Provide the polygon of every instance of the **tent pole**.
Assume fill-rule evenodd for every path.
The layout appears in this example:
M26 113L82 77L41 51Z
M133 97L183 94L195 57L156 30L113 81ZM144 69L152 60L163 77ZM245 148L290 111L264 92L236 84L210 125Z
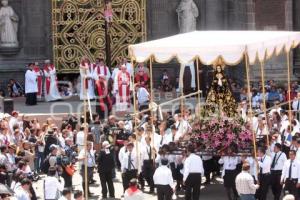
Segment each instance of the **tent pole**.
M256 148L257 150L256 143L256 136L253 130L253 114L251 98L250 82L249 67L249 60L247 52L245 52L245 63L246 71L247 85L249 105L248 120L250 117L250 129L252 132L253 146L254 150L254 154L255 160L257 157L257 153Z
M199 75L200 77L199 70L199 60L197 56L196 60L197 74L197 87L199 92L200 88L200 79ZM201 95L202 94L198 93L198 107L199 111L198 109L199 115L199 119L201 116L201 103L200 105L201 101Z
M152 62L152 56L151 56L149 61L150 63L150 104L152 107L153 105L153 94L154 96L153 87L153 71L152 67L153 69ZM151 137L152 148L154 148L154 136L155 132L154 123L154 116L153 109L150 110L150 111L151 113L151 128L152 132ZM155 155L151 155L153 156L153 160L155 160ZM149 109L150 109L150 105L149 107Z
M265 119L267 130L267 144L268 148L270 146L269 135L269 128L268 124L269 126L267 114L266 108L267 110L266 103L266 99L265 82L265 73L264 75L265 57L264 60L260 62L261 78L262 86L263 100L263 104L264 108L263 108Z
M288 82L288 100L289 104L288 102L289 110L289 121L291 127L292 112L291 103L291 79L290 75L291 77L290 64L290 51L287 51L286 54L287 60L288 76L287 74Z
M87 106L86 104L88 96L87 94L88 92L86 84L89 84L85 82L87 78L85 77L83 80L84 87L83 88L84 99L83 103L84 115L84 151L85 149L84 158L84 174L85 176L83 177L85 185L84 186L85 194L85 198L88 199L88 183L87 170L88 172L87 165L88 160L87 155L87 136L88 132L87 121ZM87 75L87 70L86 73Z
M133 89L132 96L133 94L133 106L134 114L136 114L136 95L135 88L136 88L134 79L135 75L135 70L134 65L133 58L131 58L131 64L133 71L132 81L131 79L133 87ZM133 127L136 127L136 118L134 118L133 122L133 124L134 122Z

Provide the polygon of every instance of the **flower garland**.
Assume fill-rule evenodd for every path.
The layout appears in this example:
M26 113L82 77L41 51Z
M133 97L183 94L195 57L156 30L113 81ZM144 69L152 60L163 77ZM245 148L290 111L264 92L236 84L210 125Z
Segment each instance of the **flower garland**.
M242 119L236 118L216 117L203 119L202 120L196 119L193 124L192 133L192 137L198 140L202 145L202 150L214 152L212 151L218 151L226 148L234 144L238 149L239 152L250 150L252 146L252 133L250 130L250 125L244 122Z

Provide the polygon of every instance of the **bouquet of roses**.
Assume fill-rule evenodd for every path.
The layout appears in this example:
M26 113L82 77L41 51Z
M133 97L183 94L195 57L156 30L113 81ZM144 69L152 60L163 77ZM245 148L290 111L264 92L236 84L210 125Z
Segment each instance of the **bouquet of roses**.
M199 119L194 121L193 126L192 137L197 139L202 145L202 149L206 151L218 151L222 149L225 149L234 143L238 147L238 151L243 151L251 149L252 145L252 138L253 136L250 130L250 125L246 123L241 119L236 118L214 117L215 118L210 118L199 120Z

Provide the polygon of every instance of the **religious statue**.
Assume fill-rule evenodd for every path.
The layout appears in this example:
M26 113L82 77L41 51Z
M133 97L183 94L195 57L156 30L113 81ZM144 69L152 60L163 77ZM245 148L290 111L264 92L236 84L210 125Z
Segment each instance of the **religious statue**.
M232 94L230 86L226 78L224 73L224 69L225 65L221 62L223 61L218 61L218 62L214 64L214 73L213 78L210 89L207 96L206 103L206 114L211 115L219 112L221 115L229 117L234 117L237 113L237 105L235 100Z
M8 5L8 0L2 0L1 2L2 6L0 9L0 47L18 47L18 41L17 37L18 27L18 23L19 19L15 12L14 12L13 8Z
M178 21L180 32L181 33L185 33L189 32L197 30L196 29L196 20L199 15L199 12L197 7L194 1L192 0L181 0L181 1L176 11L178 15Z

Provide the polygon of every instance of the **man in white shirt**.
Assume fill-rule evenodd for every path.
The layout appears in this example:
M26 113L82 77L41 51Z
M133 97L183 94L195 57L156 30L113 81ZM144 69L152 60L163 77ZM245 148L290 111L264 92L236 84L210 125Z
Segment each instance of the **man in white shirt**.
M146 88L141 85L138 85L137 83L136 87L137 93L137 97L139 109L139 111L142 111L148 109L149 105L149 97L150 97L149 93Z
M121 162L121 169L124 174L124 179L123 183L125 188L125 191L129 186L130 179L137 178L138 173L138 169L137 156L135 151L133 151L134 147L134 144L132 143L128 143L127 146L127 152L124 156L122 161Z
M11 114L11 119L10 117L9 123L10 133L14 133L13 127L15 126L13 125L19 125L18 118L19 113L17 111L13 111Z
M234 152L232 148L228 148L227 151L227 156L222 156L218 162L218 163L222 165L223 163L223 169L222 176L224 180L224 187L225 187L228 198L229 199L234 199L238 198L238 194L235 185L235 179L237 175L237 166L241 161L239 157L235 156Z
M271 173L270 175L271 169L272 161L270 156L266 155L266 150L262 147L260 148L258 148L258 156L259 174L258 178L260 185L260 187L257 192L258 199L262 200L266 200L270 184L271 178Z
M146 144L147 145L143 145L141 151L142 169L142 176L140 179L142 190L144 187L144 182L143 177L146 180L150 188L150 193L154 192L154 185L153 180L154 166L153 159L151 158L155 157L153 155L154 151L152 146L151 148L151 137L148 136L145 138Z
M171 200L174 188L174 184L171 170L167 167L168 163L168 160L166 159L162 159L161 162L161 166L157 168L153 176L154 183L157 189L157 193L158 197L159 200Z
M254 184L254 180L250 173L249 174L250 167L249 163L245 162L242 167L242 172L239 174L237 176L235 180L236 188L241 200L254 200L255 198L255 193L256 191L259 187L259 185Z
M78 159L78 160L81 164L81 169L82 183L83 189L85 193L88 192L88 196L91 197L92 195L92 194L89 189L89 183L93 176L93 170L95 166L95 156L94 151L92 148L92 142L88 142L87 145L87 149L82 149L79 154ZM86 175L87 177L87 179L88 191L85 191L85 181ZM85 158L87 158L87 175L85 173Z
M72 193L71 189L65 188L62 192L62 196L57 200L72 200Z
M292 103L292 108L293 110L296 114L296 118L299 122L300 118L300 93L297 93L297 97L295 97Z
M29 179L25 178L22 180L21 181L21 187L19 187L19 188L15 190L15 198L18 200L31 200L31 192L30 194L31 181Z
M45 178L44 183L44 199L47 200L51 200L56 199L61 195L59 194L63 191L64 185L64 183L61 183L60 180L57 179L57 177L55 177L56 173L56 168L54 167L50 167L48 172L48 176Z
M279 200L281 195L282 188L281 181L281 177L282 171L284 164L287 159L286 154L281 151L281 144L277 143L276 143L274 147L274 152L272 153L271 176L271 188L274 196L274 200Z
M294 150L290 150L289 153L289 157L290 159L285 162L284 165L282 172L281 181L281 185L285 184L284 191L288 191L289 194L291 194L295 196L295 199L298 199L298 188L300 185L300 162L294 158L296 158L296 153Z
M78 152L80 152L84 147L84 142L85 132L84 134L85 125L82 125L79 130L79 131L76 135L76 143L78 147Z
M186 187L185 194L185 199L188 200L194 200L199 199L200 193L201 182L201 178L204 174L203 163L201 158L195 154L195 150L193 146L189 145L187 148L187 156L188 156L184 162L183 182Z

